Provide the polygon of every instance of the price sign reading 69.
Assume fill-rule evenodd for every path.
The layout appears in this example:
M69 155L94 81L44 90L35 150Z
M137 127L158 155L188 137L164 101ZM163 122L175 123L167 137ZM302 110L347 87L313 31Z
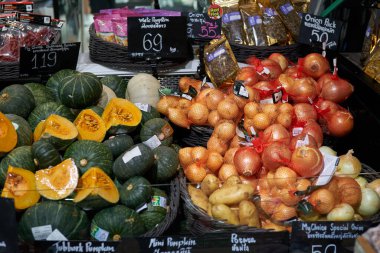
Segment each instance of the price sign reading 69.
M62 69L76 69L80 45L80 41L76 43L71 43L48 45L43 46L23 47L20 48L20 77L27 77L35 75L45 75L52 74Z
M186 17L130 17L128 20L128 50L132 58L144 58L159 57L163 59L176 59L181 58L183 59L187 57L188 51L186 32Z

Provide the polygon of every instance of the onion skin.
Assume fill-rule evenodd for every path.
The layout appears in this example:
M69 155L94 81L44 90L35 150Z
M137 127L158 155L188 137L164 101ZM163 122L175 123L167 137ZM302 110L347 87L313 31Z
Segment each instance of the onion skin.
M315 79L317 79L330 70L330 67L329 63L325 57L318 53L311 53L307 55L306 55L304 59L303 66L303 70L307 75L312 77Z
M251 86L252 86L257 83L259 78L255 68L251 67L247 66L249 67L244 67L239 70L235 79L236 80L244 81L244 85Z
M359 206L362 198L362 195L360 185L353 178L349 177L337 177L338 181L338 187L339 191L340 203L346 203L350 205L355 208Z
M265 129L263 133L263 136L262 141L267 144L271 143L272 142L280 142L287 145L290 143L290 139L291 137L289 131L284 127L280 124L272 124L272 125Z
M333 193L326 189L318 189L314 191L313 191L310 196L308 200L313 206L316 211L320 214L326 214L330 212L334 207L336 203L335 204L335 199Z
M236 151L235 155L234 156L234 164L239 174L247 177L255 175L260 169L262 164L260 156L253 148L249 147L243 147Z
M284 71L288 68L289 63L287 59L283 54L279 53L273 53L267 58L274 61L278 63L280 66L283 72Z
M323 168L324 164L323 157L320 151L316 148L304 146L296 149L295 150L292 155L291 160L291 168L298 174L303 177L311 177L315 176L319 174Z
M219 170L218 174L218 178L223 182L225 182L229 177L234 176L239 176L239 175L234 165L232 164L223 164Z
M339 156L340 159L336 170L335 175L339 177L339 176L356 178L360 173L362 169L362 165L360 161L356 157L351 154L353 154L353 150L348 150L347 154Z
M377 193L373 190L369 188L365 188L361 190L362 193L362 197L361 202L358 208L358 213L363 216L367 217L376 214L380 209L380 198Z
M295 79L292 89L290 93L290 98L296 103L306 103L310 100L308 99L314 100L318 95L317 89L317 85L316 81L312 78L308 77L304 77L306 78Z
M319 78L318 81L317 87L320 92L319 93L321 98L338 103L340 103L346 100L353 93L354 89L353 85L349 83L349 82L334 75L330 73L326 73Z
M273 171L280 167L281 166L285 166L289 164L291 157L292 153L288 147L288 145L276 142L274 142L270 144L263 150L262 157L263 166L268 169L268 170Z
M274 175L274 179L273 179L275 186L279 189L288 189L294 186L297 180L297 175L295 171L288 167L279 167L276 171Z
M259 73L259 80L272 80L277 78L282 72L281 65L276 62L272 60L268 59L265 59L261 61L262 68L263 67L269 69L269 73L270 72L267 76L267 74L260 75Z
M207 107L204 105L200 103L195 103L191 105L188 112L188 119L193 123L191 124L200 125L204 125L207 123L208 117L209 112Z
M336 206L328 213L327 218L328 221L349 221L353 220L355 212L355 210L349 205L345 203L343 203Z
M327 119L327 127L330 135L337 137L342 137L350 133L352 130L354 126L354 119L351 113L345 110L339 110L341 111L337 111L331 115L332 116Z
M323 133L322 129L318 123L316 121L312 120L308 120L304 127L303 126L302 134L308 134L312 136L316 142L318 147L322 146L323 142Z
M295 118L297 122L305 122L309 120L317 120L318 116L316 109L310 104L306 103L299 103L293 106Z
M375 180L367 184L367 188L370 188L374 190L379 196L380 198L380 179L375 179Z
M207 143L207 148L210 152L214 151L220 153L218 154L224 155L228 148L228 144L222 140L218 138L214 135L212 135L209 139Z
M273 220L278 221L283 221L288 220L297 216L296 208L288 206L282 203L278 205L277 205L271 217Z
M217 89L212 89L212 91L208 92L206 95L206 103L209 110L216 110L217 108L218 103L224 99L225 97L224 93L221 91Z

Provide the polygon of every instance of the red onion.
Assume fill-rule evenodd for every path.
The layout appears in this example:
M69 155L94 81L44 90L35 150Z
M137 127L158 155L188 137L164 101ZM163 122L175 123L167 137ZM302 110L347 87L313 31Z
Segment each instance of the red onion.
M354 124L354 119L351 113L346 110L339 110L341 111L337 111L330 116L327 120L327 127L330 135L337 137L341 137L346 135L352 131Z

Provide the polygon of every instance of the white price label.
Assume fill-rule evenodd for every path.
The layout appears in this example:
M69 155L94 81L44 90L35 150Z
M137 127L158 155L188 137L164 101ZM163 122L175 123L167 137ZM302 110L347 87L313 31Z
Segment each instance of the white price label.
M273 98L268 98L266 99L260 100L260 104L273 104Z
M239 93L237 93L241 96L246 97L244 98L249 98L249 94L247 90L244 86L241 86L239 90Z
M33 236L35 240L46 240L46 239L52 232L52 226L50 225L46 225L42 226L34 227L31 228Z
M326 185L331 179L335 172L337 166L339 162L339 157L327 154L322 153L324 162L324 167L322 171L316 181L315 185L318 186Z
M151 109L149 104L137 103L134 104L142 111L146 112L150 112Z
M93 236L96 240L101 241L107 241L107 240L109 236L109 232L100 228L95 225L95 226L91 228L91 232L92 238Z
M153 206L157 206L165 208L167 207L167 199L165 197L157 196L152 196L151 202Z
M256 132L253 126L250 126L250 130L252 135L255 136L256 136L257 133Z
M309 138L307 133L304 138L305 139L299 140L297 140L296 145L295 147L298 148L300 147L309 145Z
M186 94L182 94L181 97L191 101L193 99L190 95Z
M68 239L57 229L56 229L45 239L48 241L67 241Z
M12 124L17 132L17 129L18 131L19 125L17 123L12 122Z
M296 127L292 129L292 136L296 136L302 133L303 129L303 127Z
M161 142L157 136L158 135L155 135L153 136L147 140L143 142L144 144L152 149L154 149L161 145Z
M136 147L131 150L125 153L122 158L124 163L126 163L130 161L130 160L134 158L142 155L140 150L139 147Z
M241 138L245 138L245 136L243 132L243 131L240 130L239 127L236 127L236 131L235 131L237 135Z

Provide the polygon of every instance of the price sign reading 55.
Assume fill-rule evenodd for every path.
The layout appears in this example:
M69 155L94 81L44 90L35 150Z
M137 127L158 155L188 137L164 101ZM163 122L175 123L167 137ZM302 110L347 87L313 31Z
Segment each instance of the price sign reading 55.
M327 245L312 245L312 249L311 253L337 253L337 248L335 244L329 244Z
M149 51L152 50L156 52L160 52L162 50L163 46L163 38L161 34L159 33L158 33L154 35L152 33L148 33L144 35L143 40L143 47L145 51Z
M48 68L54 67L57 63L57 52L47 52L49 53L37 54L39 53L34 54L34 55L31 61L33 64L32 70L43 68L45 68L50 67Z

